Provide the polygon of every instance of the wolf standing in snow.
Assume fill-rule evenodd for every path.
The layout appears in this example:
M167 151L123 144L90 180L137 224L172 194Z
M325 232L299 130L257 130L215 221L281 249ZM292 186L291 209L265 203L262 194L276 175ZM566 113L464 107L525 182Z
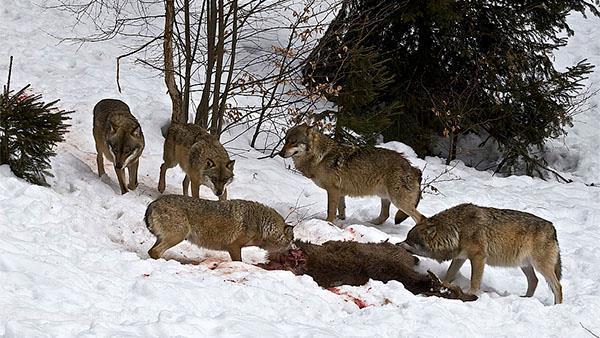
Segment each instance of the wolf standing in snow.
M165 195L151 203L146 210L145 222L150 232L157 237L156 242L148 252L151 258L157 259L161 257L165 251L186 239L200 247L215 250L224 250L228 251L232 260L241 261L241 248L248 246L258 246L269 251L269 255L274 255L285 252L291 245L293 238L293 228L285 223L283 217L274 210L257 202L241 200L213 201L178 195Z
M104 157L108 158L114 165L115 170L122 194L125 194L129 189L134 190L138 184L137 175L140 157L145 145L141 127L137 120L132 114L127 104L122 101L114 99L103 99L96 104L93 111L93 133L97 154L97 163L99 176L105 175L104 164ZM129 185L125 186L125 168L128 168L129 178Z
M471 265L471 284L469 292L474 294L479 290L485 264L492 266L520 266L527 279L528 285L525 297L532 297L538 282L534 269L541 273L548 283L554 295L555 304L562 303L562 288L559 281L561 277L561 258L555 229L552 223L529 213L513 210L482 207L471 204L462 204L441 212L430 218L424 218L409 232L405 241L399 244L412 253L441 261L452 260L444 279L447 283L452 281L465 261L469 258Z
M336 209L339 219L345 219L345 196L363 196L376 195L381 198L381 210L379 216L370 222L381 225L389 216L389 209L391 202L399 209L395 216L395 223L398 224L410 216L417 222L421 219L421 214L417 211L416 207L420 199L420 191L421 171L411 166L410 162L401 154L388 149L342 145L306 125L302 124L291 129L286 133L285 144L279 155L285 158L292 157L295 167L305 176L311 179L316 184L327 191L328 198L327 211L327 221L333 221L336 216Z
M192 197L199 197L199 188L201 184L209 187L220 200L227 200L227 194L226 188L233 178L234 160L230 160L229 156L217 137L210 135L203 127L193 124L172 123L166 132L163 154L163 163L160 168L160 176L158 190L162 193L165 189L165 176L167 169L179 165L186 174L183 184L183 194L187 196L189 183L191 182Z

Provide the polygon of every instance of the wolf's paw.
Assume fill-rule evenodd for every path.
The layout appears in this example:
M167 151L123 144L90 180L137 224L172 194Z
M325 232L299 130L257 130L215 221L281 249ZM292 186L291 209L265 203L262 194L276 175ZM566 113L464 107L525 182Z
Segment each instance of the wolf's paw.
M470 288L466 293L472 295L479 297L483 292L480 290L478 290Z
M128 187L129 190L134 190L138 187L138 183L137 182L134 184L129 184Z
M383 224L386 220L388 218L384 219L380 217L378 217L376 218L371 220L370 223L371 223L375 225L379 225Z

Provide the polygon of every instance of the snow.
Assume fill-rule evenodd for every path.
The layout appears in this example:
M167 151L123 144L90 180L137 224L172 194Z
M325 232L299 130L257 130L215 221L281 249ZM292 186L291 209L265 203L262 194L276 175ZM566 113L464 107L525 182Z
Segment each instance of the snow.
M569 151L560 150L555 143L556 166L580 179L569 185L522 176L502 178L457 163L445 182L433 183L439 194L425 194L418 209L427 216L463 202L528 211L552 221L557 229L562 254L564 303L553 307L551 290L541 281L533 298L520 298L526 289L526 277L516 268L485 268L480 300L470 303L411 295L400 283L372 281L361 287L340 286L339 295L319 287L311 278L282 271L265 271L250 264L264 261L264 251L254 247L243 249L243 263L229 261L227 253L198 249L185 242L168 251L170 260L151 260L146 253L155 240L142 221L145 206L160 195L156 190L162 147L160 128L168 118L170 106L161 79L145 69L128 64L122 66L123 95L117 92L114 77L114 60L121 50L116 41L78 47L59 43L47 34L59 31L71 18L63 12L46 12L28 0L10 3L0 1L0 63L7 64L9 55L14 55L13 89L29 83L49 100L60 98L62 107L75 110L66 143L60 145L52 169L51 189L30 185L15 177L6 166L0 166L0 335L8 337L65 336L412 336L424 337L545 336L589 336L579 323L599 334L600 293L600 189L583 183L599 182L597 107L580 114L565 141ZM230 186L229 197L255 200L267 204L297 224L295 236L318 243L329 240L402 241L413 223L410 219L398 226L390 219L383 225L375 228L366 221L378 215L378 198L347 199L347 219L333 226L325 222L326 192L289 168L292 162L281 158L257 159L265 154L249 149L249 135L245 134L226 145L236 162L235 180ZM147 144L140 165L140 185L136 191L120 196L112 166L107 162L108 178L98 179L91 128L92 107L100 98L117 97L127 102L141 122ZM578 17L571 19L577 36L556 61L566 64L585 57L600 64L597 19L584 20ZM406 153L413 164L423 169L426 182L447 169L442 158L418 159L410 148L394 141L383 146ZM181 171L175 168L167 173L167 192L180 193ZM448 265L422 258L420 269L442 275ZM470 266L465 264L456 283L467 290ZM362 299L368 306L359 310L352 297ZM223 141L231 140L240 129L225 133ZM216 199L207 188L200 191L204 198ZM1 66L0 78L6 79L6 66ZM590 83L597 82L600 73L595 73Z

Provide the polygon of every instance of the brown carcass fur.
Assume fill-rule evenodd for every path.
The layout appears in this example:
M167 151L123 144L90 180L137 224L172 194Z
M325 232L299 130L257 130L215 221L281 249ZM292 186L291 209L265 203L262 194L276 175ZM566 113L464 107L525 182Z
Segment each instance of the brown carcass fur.
M465 301L477 300L476 296L463 293L461 289L441 281L433 273L423 274L414 269L419 260L401 247L387 242L379 243L362 243L346 241L328 241L321 245L317 245L296 240L295 245L298 249L290 249L287 255L279 255L271 258L270 263L258 265L269 270L280 269L290 271L297 275L306 274L311 276L320 287L328 288L343 285L352 285L356 286L365 284L371 279L386 282L392 280L400 281L407 290L414 294L421 294Z

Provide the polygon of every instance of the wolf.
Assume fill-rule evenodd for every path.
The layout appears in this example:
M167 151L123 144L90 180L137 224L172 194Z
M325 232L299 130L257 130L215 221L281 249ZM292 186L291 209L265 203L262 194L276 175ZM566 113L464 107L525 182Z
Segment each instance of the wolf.
M137 173L138 172L139 160L145 145L144 138L140 124L132 114L127 104L122 101L115 99L103 99L96 104L93 111L93 133L97 154L97 159L98 173L100 177L105 174L104 165L104 157L108 158L113 164L118 180L122 194L128 193L128 189L135 190L138 184ZM129 185L125 186L125 168L128 168L129 178Z
M268 251L270 256L284 252L290 248L293 240L293 227L286 224L282 216L278 214L275 210L257 202L241 200L213 201L179 195L164 195L151 203L147 208L144 219L147 227L157 238L156 242L148 252L150 257L156 259L160 258L165 251L186 239L199 247L215 250L224 250L228 251L233 261L242 261L241 248L248 246L258 246Z
M561 257L555 228L552 223L529 213L513 210L477 206L472 204L461 204L436 214L430 218L425 217L410 230L405 241L399 244L412 253L440 261L452 260L443 281L452 282L464 262L469 258L471 265L471 279L469 293L475 294L479 290L485 264L492 266L520 266L527 279L528 285L525 297L533 297L538 281L534 269L541 273L549 285L554 295L554 304L561 303L563 298L561 283Z
M167 169L179 165L186 174L183 183L183 194L187 196L190 182L193 197L199 197L199 188L201 184L209 187L220 200L227 200L227 187L235 177L233 172L235 161L231 159L217 137L210 135L203 127L193 124L172 123L166 133L163 154L163 163L160 168L160 175L158 188L159 192L164 193L166 182L165 177Z
M278 154L282 157L287 158L292 157L295 166L302 174L327 191L327 221L333 221L336 216L336 209L339 219L345 219L345 196L363 196L376 195L381 198L381 208L379 216L370 222L377 225L386 221L389 216L389 207L392 202L399 210L395 216L395 224L400 223L409 216L417 223L421 218L421 214L416 210L421 194L420 188L421 176L421 170L411 166L409 161L400 153L387 149L371 147L361 147L339 144L306 124L302 124L292 128L286 133L284 146Z

